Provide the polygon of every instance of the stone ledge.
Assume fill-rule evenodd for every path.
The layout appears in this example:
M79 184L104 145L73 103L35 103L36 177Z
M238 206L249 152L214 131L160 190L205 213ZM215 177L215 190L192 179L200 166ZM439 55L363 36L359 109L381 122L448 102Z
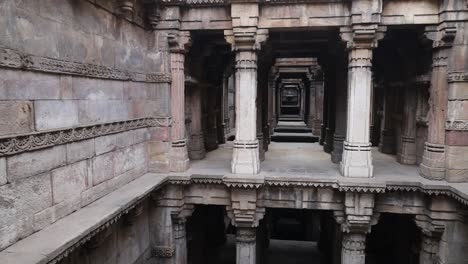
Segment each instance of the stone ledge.
M122 187L72 214L60 220L40 231L16 243L0 252L0 263L5 264L35 264L56 263L60 260L68 255L73 250L86 242L99 232L107 227L137 205L164 182L165 175L148 173Z

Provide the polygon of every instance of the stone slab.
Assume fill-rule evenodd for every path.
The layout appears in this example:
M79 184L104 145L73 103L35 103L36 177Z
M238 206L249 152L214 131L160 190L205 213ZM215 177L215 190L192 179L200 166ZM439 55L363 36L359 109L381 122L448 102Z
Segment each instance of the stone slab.
M11 181L32 176L38 174L46 172L63 165L66 163L66 150L65 146L57 146L55 147L49 148L42 150L28 152L17 155L12 156L7 158L7 166L8 180Z
M95 143L94 139L88 139L90 140L85 140L71 143L66 145L67 151L67 161L69 164L86 159L93 157L95 154Z
M0 185L3 185L7 183L7 178L6 163L6 159L4 158L0 158Z
M82 191L86 188L87 172L88 172L87 167L87 161L82 161L76 163L59 168L52 171L52 179L53 199L53 203L56 204L60 203L66 200L71 197L80 196Z
M5 264L38 264L47 263L62 252L84 238L103 224L119 214L123 209L130 206L139 200L145 197L156 188L164 181L165 176L158 174L153 174L149 173L133 181L99 200L60 220L40 231L20 241L1 252L0 253L0 263Z
M27 101L0 101L0 135L18 134L30 132L34 129L33 113L33 107L31 102Z
M34 101L35 124L37 130L47 130L59 128L65 128L79 125L78 124L78 106L76 102L72 100L53 100L49 101Z

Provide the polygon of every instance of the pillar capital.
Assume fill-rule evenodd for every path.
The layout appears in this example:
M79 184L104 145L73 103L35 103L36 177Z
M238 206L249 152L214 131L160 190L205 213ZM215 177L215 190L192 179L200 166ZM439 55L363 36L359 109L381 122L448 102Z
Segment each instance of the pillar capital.
M433 42L432 45L434 49L445 48L450 48L453 44L455 37L457 31L456 24L452 22L444 22L436 26L437 25L426 26L424 33L425 37Z
M268 38L268 33L269 35L268 29L259 29L255 26L250 28L234 28L231 30L225 30L224 34L226 41L230 44L233 51L253 51L260 50L262 45Z
M354 24L353 26L340 27L340 36L342 40L346 42L347 49L372 49L377 47L379 40L383 39L384 35L386 31L386 27L375 24Z
M192 44L191 35L189 31L173 31L175 32L171 32L167 33L167 38L169 46L169 49L171 53L187 53Z

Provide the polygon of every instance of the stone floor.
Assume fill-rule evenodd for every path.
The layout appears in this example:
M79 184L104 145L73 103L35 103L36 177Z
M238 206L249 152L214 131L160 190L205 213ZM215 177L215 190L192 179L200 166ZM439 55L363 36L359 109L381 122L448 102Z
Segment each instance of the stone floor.
M261 173L257 177L261 177L274 180L281 179L291 179L313 181L345 181L350 183L379 185L380 184L402 184L421 187L422 185L437 188L452 188L460 195L468 199L468 183L448 183L444 181L436 181L428 180L420 176L417 165L402 165L397 162L395 156L385 154L378 152L376 148L372 149L373 162L374 168L374 178L370 179L366 178L345 178L340 175L339 169L339 165L331 162L330 155L324 152L322 146L317 143L299 143L271 142L265 156L265 160L261 164ZM232 141L222 145L217 149L207 153L206 159L195 161L191 161L191 168L183 175L220 176L229 175L232 150Z
M266 264L320 264L320 254L317 247L316 242L284 240L278 240L272 239L266 253ZM229 234L227 244L222 248L220 256L221 260L219 264L235 264L235 237Z

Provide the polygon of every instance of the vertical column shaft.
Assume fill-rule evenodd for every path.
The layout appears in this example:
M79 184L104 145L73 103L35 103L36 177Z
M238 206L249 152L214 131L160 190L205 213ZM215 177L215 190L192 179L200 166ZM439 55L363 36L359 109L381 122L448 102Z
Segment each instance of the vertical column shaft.
M187 264L187 245L186 232L185 221L181 219L174 220L173 223L174 241L175 255L173 259L173 264Z
M383 153L390 154L394 154L395 150L395 146L393 126L393 120L392 116L394 108L394 90L389 86L384 86L384 100L383 113L383 117L381 125L381 133L379 145L379 151Z
M249 228L241 227L237 227L236 240L236 264L256 264L256 232L255 228L247 227Z
M405 92L404 102L404 106L403 129L401 139L401 147L397 157L398 161L403 164L416 164L416 107L417 103L416 92L416 87L406 87Z
M372 50L363 48L361 49L354 49L349 52L348 79L348 94L347 117L347 128L346 139L344 143L343 158L340 167L342 175L346 177L373 177L373 170L371 154L371 146L369 138L371 89L372 74L371 69Z
M198 87L193 87L191 95L191 109L192 113L191 130L191 138L189 148L189 157L194 160L203 159L205 156L205 151L204 138L202 124L202 104L201 87L197 86Z
M322 122L324 109L323 110L324 104L324 89L323 82L315 82L315 93L316 91L315 100L315 113L313 129L313 134L322 138L321 129Z
M257 117L256 101L257 95L257 53L253 50L240 50L236 52L236 140L234 141L233 158L231 163L232 173L249 174L256 174L260 171L259 150L259 144L257 138L257 131L256 127Z
M422 162L420 165L420 173L425 177L431 179L445 179L445 122L447 113L447 61L449 49L445 47L442 47L435 50L433 54L433 58L430 93L430 108L428 114L428 136L423 156Z
M419 256L419 263L422 264L437 264L436 259L438 248L438 244L439 244L436 238L423 234L421 240L421 246Z
M171 133L172 145L170 153L170 171L179 172L187 170L189 166L189 162L185 134L185 75L184 70L185 54L182 52L171 52L170 56L171 72L172 79L171 86L171 104L172 122Z
M343 144L345 139L346 131L346 124L347 102L347 93L346 72L342 65L338 64L337 70L338 70L336 83L335 88L336 89L335 94L336 101L335 108L335 129L333 139L333 150L331 154L331 159L333 163L337 163L341 162L342 158L343 148Z

